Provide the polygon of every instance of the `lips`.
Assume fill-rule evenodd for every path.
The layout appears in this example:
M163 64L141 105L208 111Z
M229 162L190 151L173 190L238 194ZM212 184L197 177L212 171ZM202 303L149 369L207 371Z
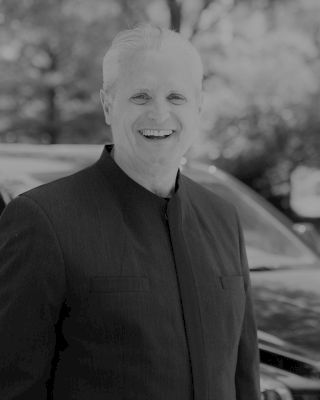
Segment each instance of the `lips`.
M164 139L170 137L174 132L175 134L175 130L171 129L139 129L138 132L143 136L148 139Z

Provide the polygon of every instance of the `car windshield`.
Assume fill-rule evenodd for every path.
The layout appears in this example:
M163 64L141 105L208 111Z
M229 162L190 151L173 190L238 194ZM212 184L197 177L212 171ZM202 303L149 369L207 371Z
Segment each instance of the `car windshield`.
M285 225L279 221L277 217L264 207L262 200L242 184L234 179L212 167L207 173L201 172L197 177L192 173L188 174L191 178L195 179L209 189L229 200L235 205L239 213L244 233L249 265L251 269L288 267L312 264L317 262L315 255Z

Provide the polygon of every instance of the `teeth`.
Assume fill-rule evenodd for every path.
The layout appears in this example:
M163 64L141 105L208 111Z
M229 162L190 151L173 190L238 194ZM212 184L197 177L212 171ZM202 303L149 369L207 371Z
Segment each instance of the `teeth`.
M162 137L170 135L175 131L171 130L162 130L146 129L142 129L144 130L140 130L140 134L141 133L145 136L149 137L151 136Z

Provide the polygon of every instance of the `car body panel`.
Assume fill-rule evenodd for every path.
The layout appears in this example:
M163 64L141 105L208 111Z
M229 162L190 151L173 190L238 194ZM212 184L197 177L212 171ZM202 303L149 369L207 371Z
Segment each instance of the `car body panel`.
M257 323L260 330L265 331L293 344L304 348L310 358L320 362L320 296L319 291L320 273L320 269L316 268L306 268L308 269L295 270L255 272L251 273L251 279L253 290L253 294Z

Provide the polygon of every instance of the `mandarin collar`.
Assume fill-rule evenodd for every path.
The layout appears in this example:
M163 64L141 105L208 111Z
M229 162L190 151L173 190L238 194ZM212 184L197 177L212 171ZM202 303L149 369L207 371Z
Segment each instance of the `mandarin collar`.
M175 185L175 190L171 198L167 199L155 194L138 183L126 174L118 165L111 156L111 152L114 146L113 144L106 144L97 163L99 168L101 169L108 180L112 185L114 189L120 196L124 200L133 201L158 203L162 207L168 203L170 203L174 200L180 197L183 191L183 182L180 171L178 169Z

